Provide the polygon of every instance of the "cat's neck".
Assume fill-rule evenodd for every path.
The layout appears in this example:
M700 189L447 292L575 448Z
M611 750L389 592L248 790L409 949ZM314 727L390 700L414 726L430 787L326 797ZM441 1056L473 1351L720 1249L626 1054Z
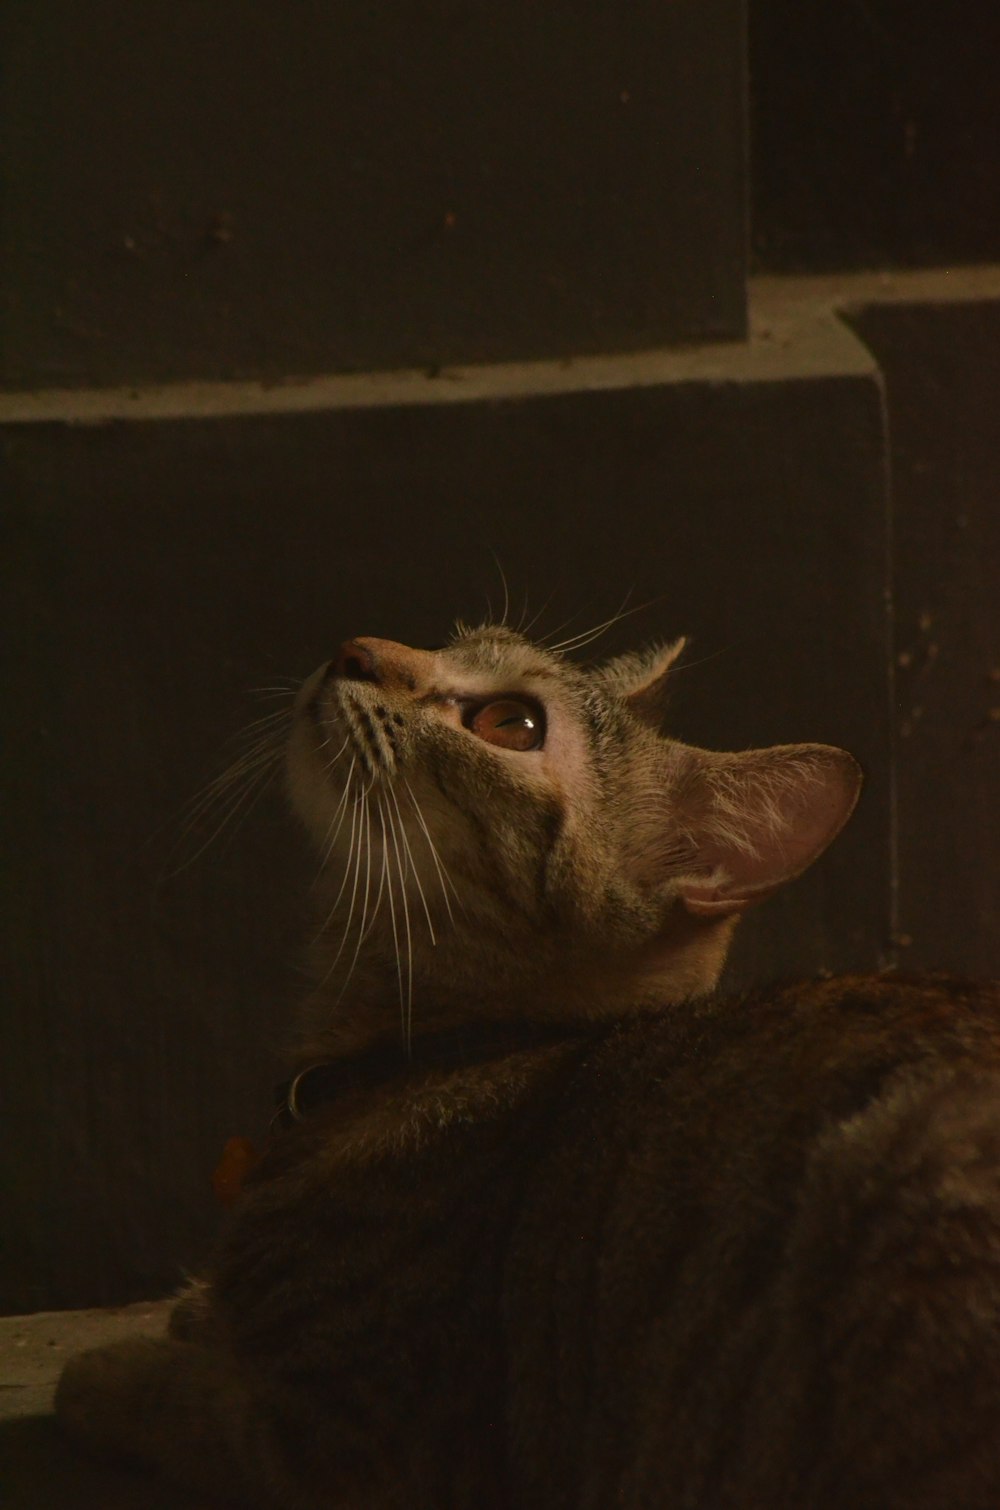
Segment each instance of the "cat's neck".
M716 982L729 947L734 921L688 928L623 960L603 951L564 959L555 951L541 951L501 970L498 963L447 949L414 953L412 978L392 959L376 953L358 960L346 987L334 977L322 979L307 999L293 1059L295 1067L352 1056L473 1025L535 1024L565 1025L568 1030L633 1013L657 1011L705 994Z

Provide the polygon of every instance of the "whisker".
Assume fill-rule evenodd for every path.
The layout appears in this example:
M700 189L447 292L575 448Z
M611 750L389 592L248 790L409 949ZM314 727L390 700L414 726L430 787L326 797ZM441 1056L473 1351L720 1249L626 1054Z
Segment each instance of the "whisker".
M241 787L224 797L225 809L221 820L201 845L175 868L164 873L162 879L167 880L172 879L191 866L214 842L232 821L252 796L242 815L229 837L233 837L273 780L276 773L274 767L268 771L266 764L252 773ZM191 831L190 825L178 842L179 845Z
M688 671L697 668L722 656L730 653L736 646L738 641L691 661L684 660L671 666L670 671L671 678L682 672Z
M399 875L402 911L406 936L407 954L407 994L405 1018L405 1041L408 1049L411 1042L412 1028L412 998L413 976L412 951L412 934L402 852L391 809L387 806L386 814L392 834L397 870Z
M580 643L591 639L604 632L618 622L629 613L635 613L636 609L627 610L626 605L633 589L629 589L615 613L604 621L588 629L555 644L551 644L547 647L553 651L567 651L574 648Z
M437 941L426 897L414 859L405 825L396 794L393 788L389 787L388 792L396 811L409 865L418 891L425 915L432 945L436 945Z
M459 904L464 907L458 892L440 857L430 833L424 816L408 779L404 776L404 781L414 809L430 851L438 876L446 909L453 928L455 923L448 892L449 884Z
M156 833L180 819L183 824L168 853L160 879L168 879L193 862L225 826L242 801L245 787L252 788L260 777L267 773L269 767L276 767L280 761L281 745L265 736L209 782L175 814L174 819L160 826ZM214 811L222 810L225 815L209 840L200 846L195 855L186 857L180 866L172 870L168 868L199 824Z
M340 887L326 918L314 936L313 943L326 931L334 917L349 880L351 864L354 854L354 850L360 806L359 802L356 800L349 804L351 812L351 829L349 843L348 854ZM350 782L345 791L349 790Z
M185 816L185 821L170 850L168 860L177 854L204 822L213 822L220 812L224 812L237 802L247 787L252 787L258 779L278 763L278 756L275 752L268 755L263 755L254 761L228 774L225 781L205 792L189 806Z
M355 839L352 834L352 848L348 863L348 869L353 858L354 860L354 876L348 913L337 952L324 977L324 983L334 972L348 940L355 911L358 893L363 849L362 834L368 820L368 787L360 792L360 815L357 827L356 844L356 860L354 856ZM369 864L370 862L370 838L369 840Z
M528 597L526 593L521 621L517 631L527 637L533 628L549 607L555 594L554 589L546 599L539 610L526 622L528 611ZM557 633L571 620L567 620L552 632Z
M234 747L240 751L234 764L243 758L268 749L279 752L285 748L290 721L290 714L284 711L276 715L268 715L266 720L256 721L238 733L231 742Z
M230 845L262 798L270 787L278 773L278 767L276 766L268 773L260 772L254 778L247 790L247 795L253 788L253 784L257 783L257 790L242 813L236 818L237 808L233 808L227 816L226 823L231 822L235 816L235 823L226 839L226 843Z
M551 648L549 642L553 637L578 619L583 609L576 610L543 636L539 636L540 642ZM557 589L554 589L545 605L547 607L555 595Z
M237 735L237 739L244 738L253 731L268 727L275 730L280 724L290 722L291 716L291 708L279 710L266 714L250 723Z
M361 919L358 928L357 940L353 956L338 997L338 1001L342 998L352 977L359 955L362 943L367 933L368 906L370 893L372 848L371 837L371 813L366 794L365 807L366 861L364 895ZM376 905L381 896L381 890Z
M361 936L359 946L374 928L378 917L385 886L387 855L385 842L381 846L382 862L377 893L373 907L370 920L367 927ZM375 799L380 803L380 798Z
M561 649L565 652L571 650L577 650L599 637L612 627L626 618L642 612L664 601L664 595L660 594L626 610L620 611L614 616L585 635L578 636L558 647L549 647Z
M279 683L275 685L251 688L247 689L250 695L269 696L278 696L291 697L295 695L301 685L301 680L289 678L286 685Z
M504 597L504 604L500 624L506 626L509 612L509 592L507 580L497 553L491 549L491 555L492 555L498 571L503 589Z
M387 873L387 886L389 899L391 923L397 966L397 972L401 1017L401 1029L405 1041L406 1024L402 972L402 961L400 953L394 894L390 867ZM386 813L380 796L378 800L384 851L388 856L388 842L386 826Z
M194 817L206 802L239 779L243 775L262 763L279 758L281 745L266 736L258 739L252 747L239 756L218 775L210 780L185 806L183 811L188 818Z
M333 756L328 759L324 767L324 774L329 774L340 757L347 748L350 741L349 736L345 736L340 747ZM332 742L333 736L332 730L329 736L316 747L320 750L324 749Z
M328 863L338 836L346 815L348 799L357 760L352 760L345 783L344 790L328 827L327 833L323 842L323 850L316 879L322 874Z

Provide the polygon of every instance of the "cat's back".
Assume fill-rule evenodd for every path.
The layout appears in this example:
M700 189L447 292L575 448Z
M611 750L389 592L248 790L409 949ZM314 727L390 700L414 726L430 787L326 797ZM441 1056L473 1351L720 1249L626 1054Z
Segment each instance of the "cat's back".
M568 1093L550 1150L535 1171L511 1254L507 1298L513 1381L514 1472L524 1506L761 1506L984 1507L1000 1504L1000 990L945 978L847 977L783 988L623 1025L591 1056Z

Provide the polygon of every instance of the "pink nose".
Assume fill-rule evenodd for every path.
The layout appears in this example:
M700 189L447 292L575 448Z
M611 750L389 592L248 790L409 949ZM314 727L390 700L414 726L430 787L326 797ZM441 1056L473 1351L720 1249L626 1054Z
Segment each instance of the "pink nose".
M382 688L405 692L415 692L426 683L433 670L434 658L426 652L408 647L393 641L374 637L361 637L347 640L340 648L332 663L333 674L345 680L359 682L368 682Z
M376 658L369 647L361 640L349 639L342 644L334 659L333 667L335 674L347 680L376 682L380 680Z

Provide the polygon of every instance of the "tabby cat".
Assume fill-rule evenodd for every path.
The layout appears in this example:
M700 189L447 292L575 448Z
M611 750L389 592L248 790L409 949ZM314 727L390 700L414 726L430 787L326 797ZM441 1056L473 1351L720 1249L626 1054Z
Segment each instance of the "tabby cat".
M66 1430L92 1451L140 1461L197 1490L242 1505L307 1510L726 1510L996 1510L1000 1503L1000 1002L995 988L933 978L848 977L718 999L711 994L740 914L805 869L841 830L858 797L860 771L846 752L814 743L725 755L688 747L659 732L678 644L588 670L504 627L485 626L428 651L368 637L347 642L299 693L288 744L291 798L317 843L329 889L321 914L315 988L269 1146L245 1182L206 1278L177 1302L168 1338L129 1341L70 1361L56 1399Z

